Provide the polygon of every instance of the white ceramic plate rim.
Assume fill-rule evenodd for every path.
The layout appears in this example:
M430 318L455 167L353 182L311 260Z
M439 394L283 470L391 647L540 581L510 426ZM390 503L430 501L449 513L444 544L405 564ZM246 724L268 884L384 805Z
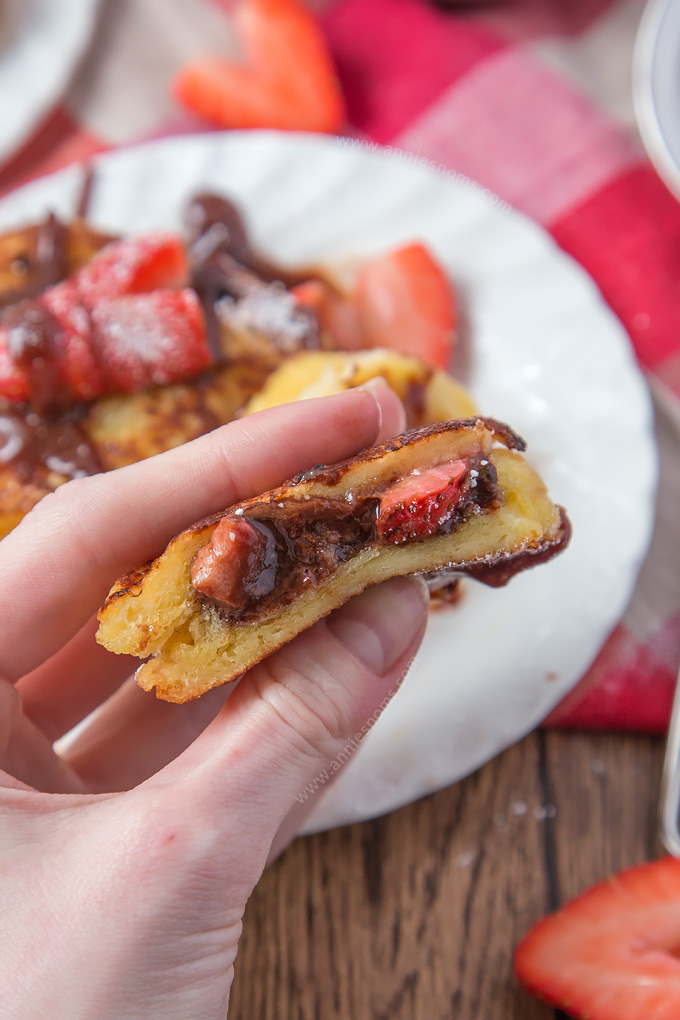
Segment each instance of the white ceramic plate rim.
M15 35L0 52L0 96L4 98L0 108L0 162L8 159L28 138L64 92L92 36L99 0L21 0L23 7Z
M457 780L530 731L581 677L628 602L652 530L657 466L650 399L626 333L588 276L540 227L515 212L501 212L480 195L419 167L315 136L233 132L162 140L98 157L92 219L102 227L137 231L178 224L180 198L200 187L221 187L244 206L255 238L276 258L319 261L384 249L417 236L428 240L450 272L467 304L473 334L471 387L483 412L510 421L529 441L529 459L540 469L554 497L567 505L576 528L571 548L554 562L516 577L506 590L493 591L469 582L460 608L431 616L426 641L411 674L348 766L325 793L307 827L312 830L376 816ZM66 216L75 208L83 172L73 167L25 187L0 203L0 226L36 217L52 207ZM628 488L629 463L636 464L634 500Z

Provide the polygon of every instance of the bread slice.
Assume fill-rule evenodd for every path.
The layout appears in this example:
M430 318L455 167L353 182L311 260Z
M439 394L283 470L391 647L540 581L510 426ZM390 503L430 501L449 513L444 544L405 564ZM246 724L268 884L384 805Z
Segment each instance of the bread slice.
M389 577L414 573L445 575L465 572L491 584L504 584L514 573L551 557L567 544L570 529L565 513L550 500L543 482L521 455L525 443L507 427L490 419L472 418L424 426L334 466L319 466L276 489L236 505L178 534L159 558L116 582L99 614L98 641L112 651L149 658L137 671L138 684L164 700L182 703L235 678L353 596ZM241 541L243 528L258 547L251 557Z

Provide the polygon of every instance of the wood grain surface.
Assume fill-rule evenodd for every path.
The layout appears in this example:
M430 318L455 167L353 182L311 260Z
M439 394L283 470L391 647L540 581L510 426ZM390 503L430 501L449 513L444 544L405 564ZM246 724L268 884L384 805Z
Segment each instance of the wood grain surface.
M530 999L513 981L512 950L531 924L560 903L612 872L662 853L656 834L656 801L663 754L662 742L651 738L616 735L537 732L465 781L378 820L298 840L264 876L248 905L229 1015L230 1020L547 1020L562 1015Z

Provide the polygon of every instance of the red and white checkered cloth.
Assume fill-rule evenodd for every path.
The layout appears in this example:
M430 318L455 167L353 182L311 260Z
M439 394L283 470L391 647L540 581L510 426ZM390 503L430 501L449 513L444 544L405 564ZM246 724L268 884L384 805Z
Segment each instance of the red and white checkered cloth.
M652 547L630 607L581 684L549 718L552 724L662 731L667 723L680 653L680 503L680 294L680 205L666 190L644 155L634 127L629 81L633 42L643 0L519 0L462 14L418 0L316 0L347 98L351 133L418 152L472 178L541 223L591 274L626 327L656 399L662 472L658 519ZM71 87L37 135L0 173L0 190L108 148L149 137L207 129L205 124L176 108L168 86L176 70L189 59L205 51L235 52L226 0L119 0L105 5L92 48ZM635 498L635 465L631 465L631 498Z

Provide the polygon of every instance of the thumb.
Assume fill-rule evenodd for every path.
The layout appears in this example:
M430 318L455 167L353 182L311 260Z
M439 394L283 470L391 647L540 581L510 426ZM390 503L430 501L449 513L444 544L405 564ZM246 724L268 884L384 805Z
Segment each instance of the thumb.
M395 578L363 593L245 674L217 717L185 752L152 780L190 785L194 810L208 810L212 818L222 817L225 829L232 833L243 828L236 823L247 819L247 830L264 856L290 808L319 790L339 770L339 766L360 742L398 688L422 638L426 624L428 596L425 584L416 578Z

